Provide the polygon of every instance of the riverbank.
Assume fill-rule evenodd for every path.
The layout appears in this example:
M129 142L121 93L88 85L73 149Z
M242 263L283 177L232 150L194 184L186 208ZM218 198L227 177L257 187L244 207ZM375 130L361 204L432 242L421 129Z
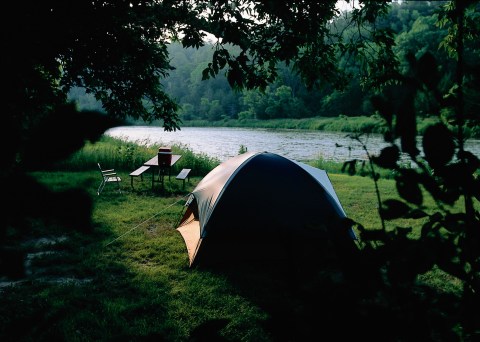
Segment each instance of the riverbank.
M320 117L300 119L251 120L239 120L227 119L219 121L194 120L184 121L182 126L187 127L227 127L250 128L279 129L297 129L321 131L336 132L378 133L383 133L385 129L382 119L378 116L364 117L350 117L342 116L340 117Z
M279 129L295 129L315 131L355 133L359 133L372 134L370 133L383 134L386 130L384 120L377 115L352 117L342 116L336 117L315 117L311 118L297 119L249 120L242 120L226 119L217 121L197 120L186 120L181 123L179 127L215 127L248 128ZM431 117L417 120L417 134L422 135L427 127L439 121L437 118ZM465 127L464 137L474 139L480 139L480 129L476 127ZM150 125L155 126L162 125L159 122L155 122ZM145 125L145 123L137 122L134 125Z
M242 146L249 151L266 151L279 154L298 161L308 161L320 159L336 161L342 163L351 158L365 159L365 152L361 145L349 137L347 133L337 132L327 132L315 130L252 128L226 127L182 127L180 131L166 132L162 127L142 126L122 126L108 130L105 135L131 142L155 144L162 146L185 145L195 152L205 154L223 161L238 154ZM386 146L382 134L371 134L368 138L368 148L371 153L377 153L382 147Z
M299 119L250 120L239 120L227 119L219 121L195 120L184 121L180 126L187 127L227 127L250 128L281 129L297 129L332 132L359 133L374 133L383 134L386 129L384 121L380 116L376 115L368 116L349 117L345 116L333 117L319 117ZM427 119L419 120L417 124L419 134L422 134L426 127L438 121L432 118Z

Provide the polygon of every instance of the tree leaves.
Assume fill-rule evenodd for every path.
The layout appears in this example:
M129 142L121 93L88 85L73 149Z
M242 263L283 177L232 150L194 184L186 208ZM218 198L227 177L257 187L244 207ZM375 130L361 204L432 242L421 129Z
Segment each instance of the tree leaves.
M443 167L451 160L454 155L455 149L455 145L452 134L448 128L442 123L440 123L429 126L426 130L424 134L422 143L425 156L425 158L432 168L435 169Z
M393 122L392 122L394 114L393 106L392 102L387 99L385 95L379 94L375 94L377 95L373 95L370 99L372 105L374 109L378 111L380 115L384 118L387 124L389 131L391 131ZM388 141L392 142L393 141L387 140Z
M421 205L423 201L423 196L422 191L419 184L419 179L415 170L401 170L399 174L395 177L397 190L400 196L407 201L416 205Z
M389 199L384 201L382 206L380 210L380 215L381 215L383 219L388 220L396 219L404 216L410 211L410 207L408 205L401 201L393 199Z
M122 121L111 118L99 112L78 112L73 105L66 105L58 108L51 113L48 117L43 120L34 128L25 144L25 150L21 156L22 160L22 165L29 170L36 170L49 167L55 162L65 159L78 150L83 147L86 141L95 142L103 135L106 130L112 127L121 125Z
M422 210L417 208L412 208L404 202L399 200L393 199L388 199L383 202L380 212L381 217L385 220L392 220L401 218L412 219L417 219L426 217L428 214Z
M416 128L416 114L414 106L415 90L416 92L415 85L408 82L402 87L401 96L402 104L396 116L396 123L395 130L396 136L399 136L401 140L401 147L402 151L416 157L418 150L416 146L417 129Z
M440 75L438 71L438 67L437 62L433 54L428 51L422 55L418 60L416 67L416 74L419 80L427 86L431 90L435 90L438 85L440 79Z
M389 169L393 169L397 168L397 163L400 157L400 153L399 149L396 145L392 145L382 149L379 156L376 156L372 157L372 161L379 166L385 168Z

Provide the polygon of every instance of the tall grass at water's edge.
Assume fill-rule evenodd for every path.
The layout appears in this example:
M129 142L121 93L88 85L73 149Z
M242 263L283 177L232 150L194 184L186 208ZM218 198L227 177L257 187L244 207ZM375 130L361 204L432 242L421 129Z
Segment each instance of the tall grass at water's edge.
M237 120L227 119L219 121L191 120L183 122L182 126L189 127L232 127L278 129L293 129L314 130L325 131L367 133L383 133L384 129L381 120L377 117L374 116L370 117L342 117L336 118L320 117L300 119L282 119L260 120L249 119L247 120Z
M289 129L312 130L331 132L360 133L371 134L371 133L380 134L385 133L386 128L384 122L378 115L351 117L341 115L337 117L317 117L298 119L281 119L259 120L250 119L244 120L225 119L217 121L197 120L189 120L182 123L183 127L227 127L250 128L275 129ZM427 127L439 121L439 119L434 117L428 117L417 120L417 133L422 136ZM467 138L480 139L480 128L475 125L467 125L464 128L464 136Z
M145 162L157 154L160 145L156 144L151 145L145 142L139 142L135 143L120 139L113 138L108 136L103 136L99 142L93 143L87 142L84 148L74 154L67 160L56 165L56 170L73 171L82 171L94 169L98 170L97 163L100 163L103 168L113 168L119 171L130 172L141 166ZM174 165L174 172L186 167L192 169L192 175L202 176L206 174L217 165L220 163L217 159L205 155L192 152L188 146L180 145L171 146L173 154L179 154L183 157Z
M129 181L121 183L122 193L107 185L100 197L95 193L100 180L96 164L99 160L106 167L116 167L123 179L128 179L128 173L155 153L157 147L134 146L108 137L96 144L88 145L62 166L62 170L32 173L40 182L57 191L79 186L88 192L93 204L92 221L95 229L91 234L69 231L60 233L66 238L42 249L34 242L24 248L43 255L31 259L33 272L26 281L16 286L0 289L0 336L5 341L61 340L72 341L133 341L142 340L187 341L195 332L196 328L209 321L222 326L222 336L231 341L274 341L268 330L279 316L291 312L301 313L305 306L300 297L293 297L289 287L296 287L300 295L319 288L327 278L320 276L305 283L295 278L297 273L286 265L271 279L258 274L245 273L246 278L233 282L225 274L188 267L188 258L182 238L174 228L183 209L184 196L194 188L205 172L201 171L182 190L181 183L172 179L162 192L152 192L148 180L135 182L135 189L131 189ZM329 163L315 165L326 169L347 215L368 228L379 227L376 198L372 181L369 177L353 177L337 172L341 166ZM437 270L433 270L418 280L445 292L456 294L461 286L457 280ZM179 167L196 165L199 170L209 170L218 162L173 145L174 152L182 155ZM384 198L397 197L393 180L381 179L379 185ZM414 224L414 234L418 234L420 221L396 220L388 223L388 229ZM308 330L310 326L289 321L288 326L293 327L299 324L298 331ZM43 233L53 238L59 233L48 226ZM321 260L316 260L312 274L321 271ZM278 330L287 334L292 331L286 327ZM311 328L318 335L317 323ZM433 201L427 200L426 205L433 206ZM42 223L36 223L37 231Z
M152 145L147 142L129 142L125 140L107 136L103 136L102 139L94 144L87 142L85 146L65 161L55 165L55 170L72 171L84 171L93 169L97 169L97 163L101 164L103 168L113 168L119 171L130 172L141 166L144 162L156 154L160 145L156 144ZM188 168L192 169L191 176L204 176L221 162L217 159L204 154L194 153L187 145L172 145L172 153L182 155L181 159L174 165L174 172L184 168ZM325 160L321 158L314 159L316 160L304 161L313 166L325 170L330 173L345 173L344 169L342 172L343 163L339 162ZM356 174L362 176L368 176L370 173L369 164L360 162L356 166ZM377 169L383 178L391 178L393 174L388 170ZM239 154L242 153L243 144L239 148Z

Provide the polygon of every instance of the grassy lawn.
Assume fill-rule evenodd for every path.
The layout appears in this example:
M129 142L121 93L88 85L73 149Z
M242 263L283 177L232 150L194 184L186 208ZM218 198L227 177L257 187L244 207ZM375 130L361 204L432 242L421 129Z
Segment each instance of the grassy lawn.
M334 272L327 274L321 259L308 263L308 278L290 265L259 265L258 269L240 268L226 270L189 268L186 250L181 236L175 229L187 195L202 177L194 177L182 190L182 182L174 179L166 182L165 189L152 192L149 175L141 182L135 178L135 190L131 190L128 172L119 172L122 179L122 193L117 192L115 186L108 184L100 197L95 194L100 180L98 170L78 172L38 172L33 175L41 182L56 190L79 187L87 191L93 203L92 230L87 233L77 229L66 232L51 225L46 235L41 222L35 223L39 227L24 245L25 252L32 257L28 277L11 286L0 287L0 335L11 341L67 340L72 341L137 341L141 340L180 341L194 340L195 336L213 336L218 330L227 341L260 341L293 340L300 335L311 336L318 327L318 317L328 321L329 312L322 313L321 304L314 316L308 302L314 299L315 303L335 298L334 292L321 296L312 296L316 289L327 288L321 282L332 284ZM380 224L372 179L365 177L330 174L331 181L348 216L369 228L378 228ZM419 280L442 291L455 294L462 285L439 271L434 270ZM384 198L396 197L394 181L381 179L380 186ZM411 224L407 221L389 222L389 228ZM48 238L49 243L40 244L40 238ZM327 309L336 304L322 304Z

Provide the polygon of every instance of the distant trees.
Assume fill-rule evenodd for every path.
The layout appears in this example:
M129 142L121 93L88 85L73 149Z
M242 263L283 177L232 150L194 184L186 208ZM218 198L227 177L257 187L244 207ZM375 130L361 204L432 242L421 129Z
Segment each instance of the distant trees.
M360 88L359 81L352 81L351 85L344 91L338 91L331 87L323 90L309 90L292 68L282 64L278 65L279 78L262 90L256 89L232 90L225 75L219 74L214 78L202 81L202 72L212 57L214 45L206 45L198 50L181 48L180 44L170 44L169 49L175 69L170 72L170 76L165 80L165 91L178 101L180 105L180 117L185 120L200 119L213 121L227 118L232 119L246 118L264 120L279 118L303 118L317 116L337 116L341 114L349 116L355 116L369 114L364 111L362 105L367 98L367 93ZM217 114L213 115L207 107L214 104Z
M283 63L277 65L278 78L262 89L232 89L226 74L221 72L214 78L202 80L205 71L219 47L214 44L208 43L198 48L184 48L179 41L167 45L167 49L173 69L169 71L168 76L160 79L164 91L179 104L179 116L185 120L200 119L213 121L225 119L247 118L264 120L276 118L301 118L317 116L328 117L342 115L350 116L371 115L373 111L368 101L374 93L368 86L370 82L364 71L365 64L346 49L336 51L335 55L338 63L349 76L340 88L327 84L315 88L309 89L296 69ZM453 74L454 66L438 49L441 39L446 33L446 29L436 26L438 7L446 2L428 2L406 2L390 4L388 12L385 16L379 19L376 25L395 34L393 50L402 70L408 70L408 54L412 51L417 58L426 52L431 53L443 67L441 84L448 84ZM346 46L350 44L367 47L364 40L359 40L357 27L351 25L348 17L337 17L330 28L334 32L339 32ZM76 91L71 93L82 108L97 108L102 105L99 101L95 102L94 97ZM230 55L240 54L240 50L238 46L224 45ZM418 102L425 102L424 95L419 95ZM428 111L422 110L423 115L428 116Z

